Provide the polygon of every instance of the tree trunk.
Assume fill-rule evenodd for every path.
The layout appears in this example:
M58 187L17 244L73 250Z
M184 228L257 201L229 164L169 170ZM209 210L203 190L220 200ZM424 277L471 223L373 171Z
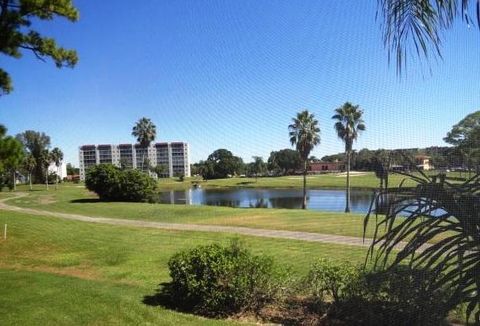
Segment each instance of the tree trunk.
M47 167L45 172L46 188L48 190L49 190L48 175L48 167Z
M302 209L306 209L307 202L306 185L307 167L307 160L305 160L304 163L303 184L303 196Z
M13 178L13 190L16 191L16 172L17 171L13 170L13 176L12 174Z
M32 183L32 172L30 172L29 175L29 188L31 192L33 190Z
M346 152L347 160L347 167L346 165L347 170L346 189L346 202L345 213L350 213L350 151L348 151Z
M57 164L56 168L57 167L56 175L56 179L54 180L56 180L55 189L56 190L58 189L59 175L59 167Z

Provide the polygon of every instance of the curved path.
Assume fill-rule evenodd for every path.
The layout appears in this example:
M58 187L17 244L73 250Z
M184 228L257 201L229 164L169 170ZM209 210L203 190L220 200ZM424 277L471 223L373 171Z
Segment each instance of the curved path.
M317 242L341 245L348 245L355 246L368 247L372 244L372 239L364 239L357 237L305 232L295 231L260 229L243 227L208 225L188 224L158 222L99 217L89 216L74 214L19 207L6 204L5 202L12 199L23 197L28 195L28 193L18 193L13 197L8 197L0 200L0 210L12 211L35 215L46 216L91 223L107 224L121 226L151 228L171 230L188 231L215 232L238 234L251 236L286 239L313 242ZM398 247L400 250L406 243L401 243Z

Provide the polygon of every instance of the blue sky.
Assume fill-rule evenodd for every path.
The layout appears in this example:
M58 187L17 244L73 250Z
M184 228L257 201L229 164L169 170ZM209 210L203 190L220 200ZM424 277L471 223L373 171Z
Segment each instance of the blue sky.
M397 78L394 64L389 65L382 41L379 23L375 21L376 1L345 0L341 1L169 1L143 0L132 5L131 1L98 1L76 0L82 19L74 24L59 20L37 26L43 33L54 37L64 46L77 49L80 59L75 69L57 69L50 63L42 63L27 52L21 60L0 56L0 65L12 75L15 89L11 95L0 97L0 121L14 134L29 129L43 131L52 137L52 145L63 149L67 161L78 165L78 146L85 144L132 142L131 129L135 121L144 116L151 118L157 126L159 141L185 141L190 143L192 162L204 159L216 148L226 148L249 161L254 154L268 158L270 151L290 147L287 127L295 113L303 109L313 111L320 121L322 142L312 154L318 157L342 151L343 145L335 135L331 118L334 109L348 100L363 107L367 130L356 143L355 148L395 148L443 145L442 139L451 126L467 114L480 108L480 31L460 22L444 35L443 61L431 63L432 74L412 60L405 77Z

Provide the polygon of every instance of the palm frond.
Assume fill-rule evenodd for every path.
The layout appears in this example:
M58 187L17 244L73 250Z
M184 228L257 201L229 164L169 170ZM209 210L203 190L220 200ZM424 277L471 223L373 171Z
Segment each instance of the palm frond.
M442 58L441 48L442 44L441 32L451 27L455 19L459 16L469 25L474 24L469 14L470 4L474 1L476 2L476 13L478 26L480 27L480 0L382 0L378 0L378 5L377 16L383 17L382 25L384 46L387 48L389 61L394 57L396 61L397 72L401 74L403 69L407 63L407 57L411 51L421 59L428 59L432 57Z
M430 177L423 173L413 174L401 173L415 182L417 186L385 190L378 192L372 202L371 209L364 222L364 233L371 219L371 215L375 214L375 226L374 239L368 255L377 267L390 268L406 263L414 268L434 271L437 276L432 289L444 287L451 289L452 296L448 301L452 309L461 302L468 305L468 317L480 308L479 288L480 284L480 176L476 176L462 183L450 182L443 176ZM388 208L384 216L377 213L379 196L389 196ZM479 324L479 314L473 316Z

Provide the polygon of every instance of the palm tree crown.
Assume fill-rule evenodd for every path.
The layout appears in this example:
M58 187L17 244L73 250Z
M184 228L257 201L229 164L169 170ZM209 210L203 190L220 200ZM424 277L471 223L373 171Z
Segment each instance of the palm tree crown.
M136 137L139 144L143 147L148 147L152 141L156 138L156 127L150 119L143 117L137 122L133 128L132 132L132 136Z
M310 153L313 148L320 143L320 129L318 126L318 122L315 118L314 114L310 114L308 110L305 110L299 113L298 113L296 117L292 119L293 123L288 127L289 131L290 141L292 145L296 145L297 150L304 161L308 159Z
M364 122L362 118L363 111L359 109L358 105L353 106L350 102L346 102L343 106L338 108L335 110L336 114L331 118L337 121L334 126L338 136L341 139L345 142L345 150L349 153L352 149L353 141L357 139L360 132L366 129Z
M50 152L52 163L53 161L58 168L63 160L63 153L58 147L54 147L56 148L52 149L51 154Z

